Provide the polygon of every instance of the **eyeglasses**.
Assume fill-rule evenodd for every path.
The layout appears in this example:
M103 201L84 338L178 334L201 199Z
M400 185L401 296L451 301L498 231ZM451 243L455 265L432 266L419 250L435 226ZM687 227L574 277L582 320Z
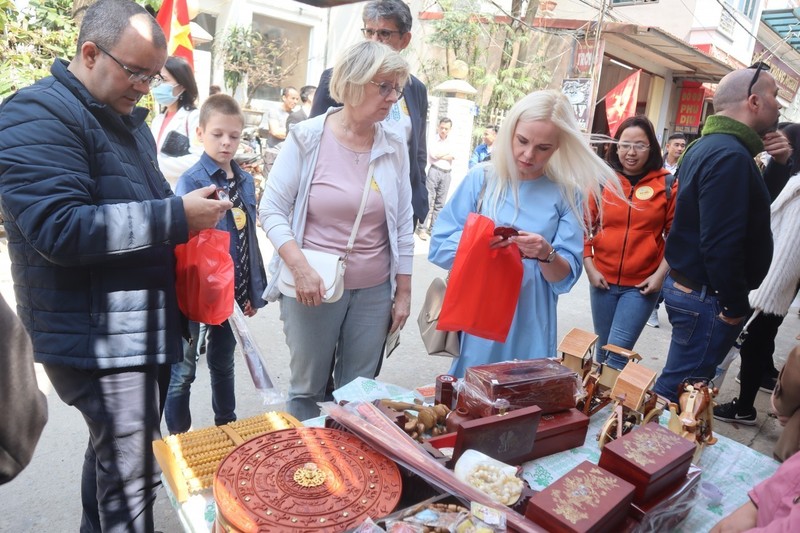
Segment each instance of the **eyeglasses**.
M617 146L619 152L627 152L634 151L640 153L646 151L650 148L649 145L642 143L634 143L620 142Z
M369 28L362 28L361 30L364 36L368 39L372 39L376 34L380 41L386 41L394 34L402 35L404 32L398 30L394 30L380 29L376 30Z
M94 43L96 47L118 64L125 72L129 74L128 81L135 84L143 83L147 83L151 89L160 85L165 80L158 74L151 76L143 72L137 72L125 65L117 59L101 45Z
M398 86L395 86L387 82L383 82L379 83L370 80L369 84L370 83L378 87L380 96L385 98L389 96L392 91L396 92L398 100L402 97L405 89Z
M747 95L748 99L752 94L752 90L758 79L761 71L769 71L770 67L767 63L762 61L759 61L747 68L750 69L755 69L754 75L752 78L748 87Z

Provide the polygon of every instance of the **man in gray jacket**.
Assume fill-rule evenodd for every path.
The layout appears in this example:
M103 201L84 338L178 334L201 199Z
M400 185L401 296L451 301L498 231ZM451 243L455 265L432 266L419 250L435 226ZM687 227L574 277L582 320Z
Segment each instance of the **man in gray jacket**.
M9 97L0 108L0 197L7 233L19 316L32 338L35 360L42 364L59 398L81 411L90 433L82 473L82 531L152 531L152 505L160 478L152 451L152 440L160 437L160 415L171 364L181 360L181 322L175 290L174 245L188 240L189 232L214 227L231 203L206 198L213 193L213 186L176 198L158 168L154 141L144 121L148 111L135 105L161 80L159 74L167 58L166 40L158 24L143 8L129 0L101 0L88 9L81 25L76 55L70 62L55 60L49 76Z

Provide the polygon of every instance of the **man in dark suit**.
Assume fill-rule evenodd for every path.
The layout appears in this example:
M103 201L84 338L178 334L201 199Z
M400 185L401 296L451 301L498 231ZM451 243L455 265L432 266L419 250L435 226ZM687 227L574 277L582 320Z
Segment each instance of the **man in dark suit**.
M398 133L401 137L406 139L409 152L410 176L415 228L418 221L424 221L428 213L428 197L425 170L427 160L426 125L428 104L426 88L422 82L412 75L405 86L403 98L395 103L383 125ZM362 32L366 38L381 42L398 51L405 49L410 44L411 36L412 16L409 6L401 0L373 0L366 4L362 16L364 25ZM342 105L331 98L329 90L332 69L327 69L321 76L311 111L310 118L322 114L330 107Z

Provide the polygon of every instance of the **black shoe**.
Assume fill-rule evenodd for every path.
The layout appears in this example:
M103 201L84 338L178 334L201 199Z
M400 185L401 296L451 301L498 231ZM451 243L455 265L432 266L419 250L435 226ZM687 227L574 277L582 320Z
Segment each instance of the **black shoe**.
M777 382L777 377L769 376L765 376L767 377L762 378L761 383L759 390L770 394L773 392Z
M757 411L753 407L749 413L742 415L737 412L738 408L737 404L738 398L734 398L731 402L715 406L713 410L715 419L725 422L736 423L751 426L756 424Z

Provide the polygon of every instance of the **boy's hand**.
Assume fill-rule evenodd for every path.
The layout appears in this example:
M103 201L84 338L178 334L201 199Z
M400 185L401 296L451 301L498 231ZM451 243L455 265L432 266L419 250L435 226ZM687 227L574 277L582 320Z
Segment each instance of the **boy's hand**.
M214 228L225 215L226 211L232 208L232 202L225 200L217 200L208 198L216 193L216 185L211 185L198 189L188 193L182 197L185 214L188 226L190 232L197 231L205 229Z
M243 314L248 317L252 317L256 315L257 311L257 309L251 306L251 301L247 300L243 309Z

